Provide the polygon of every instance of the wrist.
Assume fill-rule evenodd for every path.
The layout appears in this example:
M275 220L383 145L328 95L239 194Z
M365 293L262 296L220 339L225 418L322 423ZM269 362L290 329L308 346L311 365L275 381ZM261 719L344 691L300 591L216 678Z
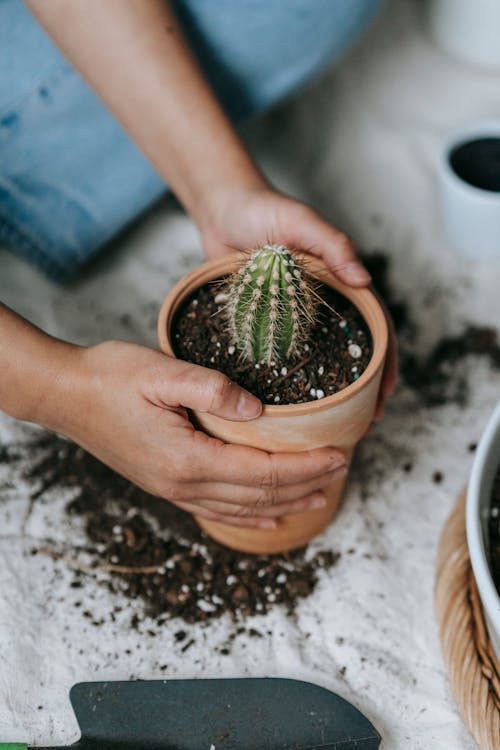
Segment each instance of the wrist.
M218 234L234 221L235 216L253 200L274 190L266 178L258 173L236 182L225 182L216 186L207 195L205 200L199 204L199 209L192 216L201 234L214 233Z
M21 400L11 412L12 416L22 420L36 423L52 431L67 434L67 425L70 420L75 395L78 391L79 373L79 365L84 348L55 339L47 336L43 348L43 356L31 365L36 369L36 373L30 373L29 365L23 377L25 383L24 394Z
M57 428L61 408L60 399L65 392L81 348L50 336L0 303L0 370L2 374L0 381L0 409L15 418L26 421L36 422L53 429Z

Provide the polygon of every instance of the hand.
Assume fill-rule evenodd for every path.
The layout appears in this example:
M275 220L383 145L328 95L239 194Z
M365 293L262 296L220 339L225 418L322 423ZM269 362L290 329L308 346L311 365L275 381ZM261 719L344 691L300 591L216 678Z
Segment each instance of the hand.
M321 258L341 281L353 287L367 286L371 280L370 275L359 260L352 240L329 223L309 206L281 194L263 183L262 186L229 191L214 196L210 208L198 223L204 248L210 259L220 257L238 249L250 249L267 242L287 245L310 253ZM395 389L398 366L397 347L393 324L384 305L389 331L389 345L375 417L376 421L383 417L385 400Z
M73 374L65 376L67 397L61 398L59 389L57 416L48 426L67 435L114 469L148 492L171 501L182 509L205 518L239 526L275 527L277 517L325 506L323 487L346 472L345 459L338 449L324 448L291 454L269 453L256 449L224 443L197 430L189 420L187 408L209 412L230 420L248 420L258 416L263 408L259 400L236 385L219 372L175 359L144 347L122 342L108 342L74 352Z

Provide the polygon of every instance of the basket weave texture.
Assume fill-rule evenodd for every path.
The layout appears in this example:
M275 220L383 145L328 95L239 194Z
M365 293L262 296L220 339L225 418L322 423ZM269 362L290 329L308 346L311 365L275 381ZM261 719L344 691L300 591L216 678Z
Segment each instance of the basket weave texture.
M481 750L500 750L500 665L493 650L486 627L482 607L470 561L466 538L465 523L465 492L460 498L445 526L440 540L436 570L435 606L440 632L441 645L453 693L465 724Z

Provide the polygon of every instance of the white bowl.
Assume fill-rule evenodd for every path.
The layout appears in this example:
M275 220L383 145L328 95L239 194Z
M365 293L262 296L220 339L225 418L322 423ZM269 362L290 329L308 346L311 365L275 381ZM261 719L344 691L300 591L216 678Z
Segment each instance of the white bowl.
M485 430L477 449L468 486L467 498L466 521L467 539L472 567L483 606L486 622L493 647L500 662L500 597L495 587L491 573L489 559L488 522L492 487L494 478L500 466L500 402L499 402Z

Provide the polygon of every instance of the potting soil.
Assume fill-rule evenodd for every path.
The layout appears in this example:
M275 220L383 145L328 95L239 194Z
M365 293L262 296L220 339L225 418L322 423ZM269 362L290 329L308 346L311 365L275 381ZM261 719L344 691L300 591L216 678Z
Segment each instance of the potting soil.
M297 404L318 400L341 391L360 377L368 365L372 351L370 332L361 315L348 300L325 285L317 285L316 296L324 302L318 304L317 321L296 356L270 365L245 361L230 337L223 302L218 302L219 293L217 284L207 284L188 297L175 316L172 328L172 345L179 358L224 372L229 377L261 399L264 404Z
M491 569L494 582L500 596L500 465L493 483L489 516L488 521L489 543L489 551L491 562Z

